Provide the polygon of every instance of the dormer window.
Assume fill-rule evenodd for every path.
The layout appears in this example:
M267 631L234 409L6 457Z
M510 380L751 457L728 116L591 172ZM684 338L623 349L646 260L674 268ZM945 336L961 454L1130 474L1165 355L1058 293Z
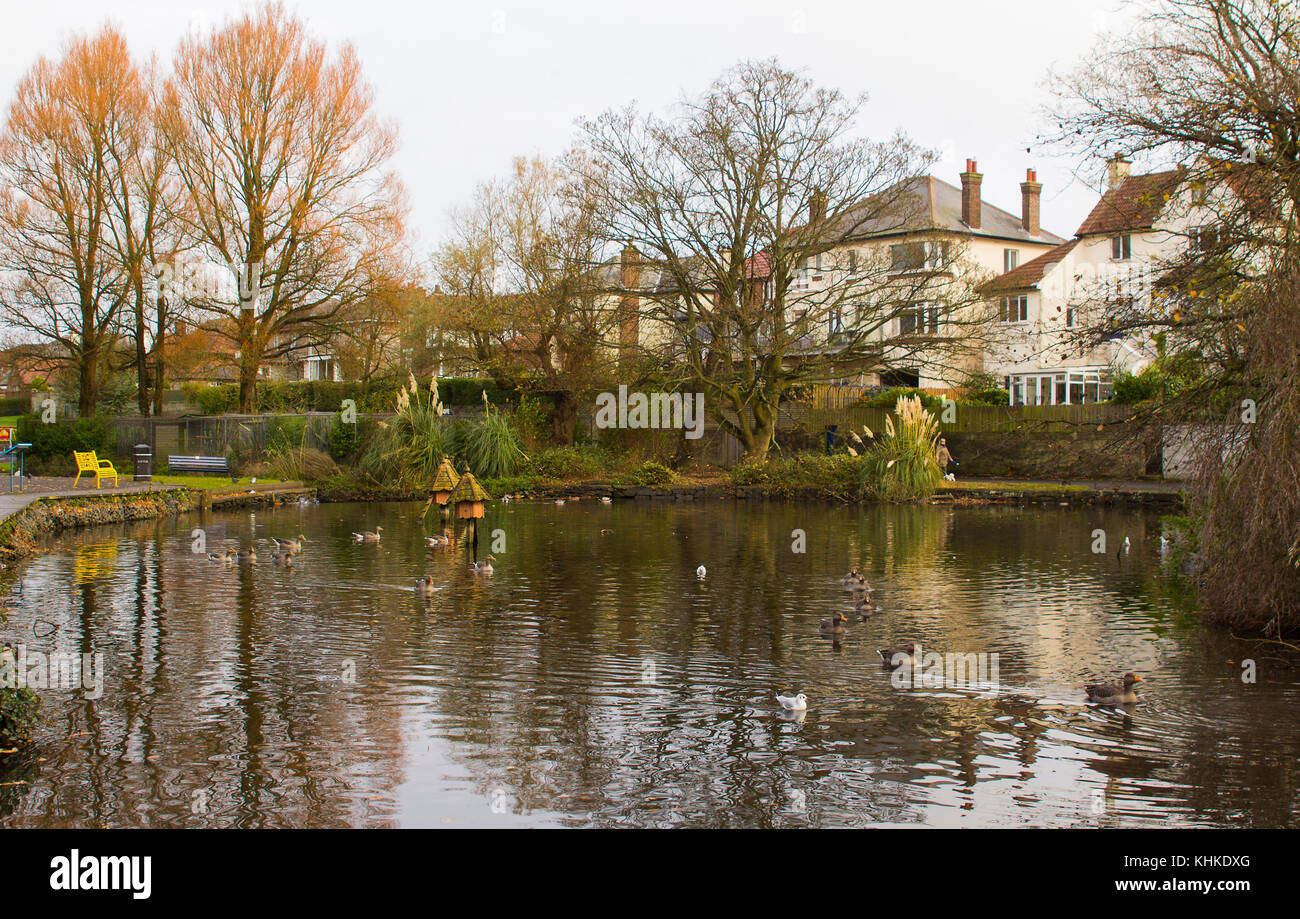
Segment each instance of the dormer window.
M1028 295L1020 295L1004 297L1002 303L1001 318L1003 322L1011 323L1024 322L1028 321Z
M1131 235L1126 234L1111 237L1111 256L1112 260L1127 260L1132 258Z

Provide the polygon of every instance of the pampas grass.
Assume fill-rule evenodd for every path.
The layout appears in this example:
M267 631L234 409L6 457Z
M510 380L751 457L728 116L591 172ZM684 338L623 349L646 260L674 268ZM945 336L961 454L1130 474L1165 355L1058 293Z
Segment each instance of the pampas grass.
M885 435L867 452L862 468L861 488L864 495L888 501L902 501L915 500L931 496L942 481L943 475L937 459L938 423L936 418L924 408L918 396L905 396L898 400L894 414L887 417Z

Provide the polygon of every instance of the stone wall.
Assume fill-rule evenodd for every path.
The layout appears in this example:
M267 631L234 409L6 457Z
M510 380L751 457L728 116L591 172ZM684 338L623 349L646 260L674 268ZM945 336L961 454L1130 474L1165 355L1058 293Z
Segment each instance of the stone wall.
M950 451L959 464L953 471L959 476L991 476L1059 481L1083 479L1133 479L1160 473L1160 444L1158 435L1141 434L1115 429L1102 431L1037 432L1023 431L982 433L945 432Z

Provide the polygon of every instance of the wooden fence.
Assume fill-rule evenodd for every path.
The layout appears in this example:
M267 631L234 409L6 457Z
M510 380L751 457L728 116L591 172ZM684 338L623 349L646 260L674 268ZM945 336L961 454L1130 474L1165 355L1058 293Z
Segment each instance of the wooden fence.
M959 405L952 406L952 415L946 418L940 413L940 428L946 431L976 433L1007 432L1017 430L1056 432L1097 428L1101 426L1124 423L1133 414L1132 407L1105 403L1083 405L1021 406ZM838 408L825 408L815 405L791 405L785 415L788 425L819 431L831 425L858 431L865 425L874 432L883 431L889 410L859 404Z

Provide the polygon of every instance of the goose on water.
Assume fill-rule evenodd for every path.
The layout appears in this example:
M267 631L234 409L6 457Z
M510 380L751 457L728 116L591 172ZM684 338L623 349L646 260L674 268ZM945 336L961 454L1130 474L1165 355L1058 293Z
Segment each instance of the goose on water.
M352 536L356 542L376 542L380 541L381 537L382 526L377 526L375 531L352 532Z
M908 642L895 649L878 649L877 652L880 656L883 664L891 669L896 669L902 666L909 657L914 662L921 657L921 646L914 642Z
M1142 682L1142 678L1131 672L1127 672L1123 675L1121 684L1092 684L1085 687L1089 702L1116 704L1134 704L1138 702L1138 697L1134 688L1136 683Z
M824 635L843 635L846 631L845 625L846 621L845 617L839 613L835 613L833 617L822 619L819 624L819 630Z

